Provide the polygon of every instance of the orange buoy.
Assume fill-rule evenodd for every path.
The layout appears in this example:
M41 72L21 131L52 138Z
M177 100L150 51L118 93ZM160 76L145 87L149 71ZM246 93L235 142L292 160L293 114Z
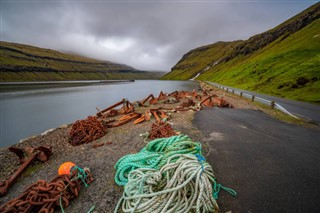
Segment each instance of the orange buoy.
M62 164L61 164L58 170L58 173L59 175L68 174L69 176L71 168L75 166L77 166L72 162L66 162Z

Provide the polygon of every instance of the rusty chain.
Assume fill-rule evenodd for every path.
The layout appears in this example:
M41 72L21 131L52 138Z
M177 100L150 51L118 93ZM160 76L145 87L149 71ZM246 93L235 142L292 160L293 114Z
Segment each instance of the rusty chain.
M24 213L31 212L50 213L54 212L55 208L67 208L71 200L79 196L79 192L81 187L81 183L90 184L93 180L92 175L89 170L82 170L82 172L85 172L85 179L79 178L81 174L81 170L74 170L71 175L61 175L57 176L49 183L44 180L40 180L32 184L19 196L9 201L0 207L0 212L5 213L14 213L18 212Z
M93 116L89 116L87 119L81 120L76 121L72 126L72 127L70 131L70 137L71 135L69 142L73 145L78 145L91 142L102 137L106 134L107 131L102 122L97 119L97 118Z
M174 129L173 129L169 123L161 122L159 123L153 123L150 131L149 134L148 138L152 140L157 138L161 138L170 137L178 134L177 133Z
M197 105L196 104L192 99L188 99L188 101L184 102L179 106L181 107L186 108L189 107Z

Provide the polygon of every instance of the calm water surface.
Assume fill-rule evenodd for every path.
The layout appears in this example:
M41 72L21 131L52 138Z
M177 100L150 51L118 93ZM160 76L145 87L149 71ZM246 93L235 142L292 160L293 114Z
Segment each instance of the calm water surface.
M130 101L141 100L151 93L157 96L161 90L169 93L178 90L192 90L197 87L197 83L192 81L169 81L145 80L126 83L104 84L73 87L52 88L23 90L23 86L20 91L11 91L0 92L0 114L1 118L0 129L0 146L8 146L19 142L21 139L42 133L48 129L55 128L65 123L71 123L79 119L83 119L88 116L96 113L96 107L103 109L125 98L129 99Z

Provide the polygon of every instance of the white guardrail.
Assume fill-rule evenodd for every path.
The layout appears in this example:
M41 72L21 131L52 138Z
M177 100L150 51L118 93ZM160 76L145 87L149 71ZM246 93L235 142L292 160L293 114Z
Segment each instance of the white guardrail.
M233 88L231 88L215 83L206 81L206 83L211 85L217 88L233 94L238 95L241 97L245 97L246 98L251 99L251 101L255 101L271 107L272 109L276 109L282 112L283 113L288 115L292 117L300 120L301 118L291 113L279 104L272 100L268 100L257 96L257 95L245 93L246 92L239 91Z

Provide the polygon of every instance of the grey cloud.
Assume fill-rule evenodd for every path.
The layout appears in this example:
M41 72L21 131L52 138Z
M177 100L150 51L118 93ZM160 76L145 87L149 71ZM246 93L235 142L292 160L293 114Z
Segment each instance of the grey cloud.
M282 22L316 2L274 2L257 1L253 2L231 1L203 1L199 2L187 1L99 1L1 1L1 40L5 40L20 43L25 43L42 47L74 52L91 57L123 63L142 69L151 70L169 70L183 55L192 48L222 40L227 41L232 40L245 39L255 34L269 29Z

